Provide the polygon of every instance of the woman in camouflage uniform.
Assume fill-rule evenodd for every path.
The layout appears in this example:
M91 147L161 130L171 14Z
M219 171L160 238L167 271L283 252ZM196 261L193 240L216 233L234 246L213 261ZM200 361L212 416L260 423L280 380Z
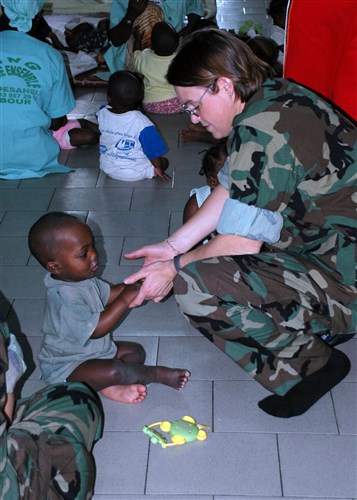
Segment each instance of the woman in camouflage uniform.
M13 392L13 384L16 380L16 366L11 365L18 359L19 351L14 359L8 349L10 336L6 323L0 323L0 498L4 500L27 499L31 500L67 498L85 500L91 498L94 492L95 466L91 451L94 443L101 437L103 416L101 403L96 394L84 384L77 382L50 385L30 396L16 402L14 414L10 415L7 399Z
M173 84L184 109L190 113L192 124L200 123L217 139L229 135L228 146L229 157L219 176L220 183L193 218L176 231L164 242L144 247L127 255L129 259L145 257L143 268L124 281L130 283L143 278L141 290L131 306L137 306L146 299L161 300L173 286L177 302L190 322L273 394L259 402L259 407L273 416L288 417L303 414L320 398L347 375L351 364L344 353L322 340L321 336L328 333L335 341L347 339L356 332L357 316L356 261L356 208L357 130L355 125L331 105L307 89L284 79L271 79L267 66L256 58L244 43L229 33L213 29L196 32L183 47L170 65L167 78ZM219 234L207 244L194 246L214 230Z

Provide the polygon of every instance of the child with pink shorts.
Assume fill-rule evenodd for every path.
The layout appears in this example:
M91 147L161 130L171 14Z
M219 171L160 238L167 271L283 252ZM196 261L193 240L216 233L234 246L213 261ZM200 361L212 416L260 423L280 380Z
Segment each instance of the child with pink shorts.
M51 127L53 136L58 143L61 149L68 150L74 149L80 146L86 145L97 144L99 141L99 132L98 125L86 119L77 119L79 120L69 119L65 116L52 120L52 125Z

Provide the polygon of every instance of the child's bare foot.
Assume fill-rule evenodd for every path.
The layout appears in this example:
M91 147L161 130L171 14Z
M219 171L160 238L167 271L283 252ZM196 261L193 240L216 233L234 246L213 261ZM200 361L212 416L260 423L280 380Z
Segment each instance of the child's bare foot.
M157 366L155 370L155 378L154 382L161 383L167 385L176 389L180 390L184 388L191 374L188 370L182 369L170 368L161 366Z
M146 389L145 385L139 384L133 384L125 386L118 385L116 386L112 386L105 388L100 391L102 395L110 399L121 402L126 403L140 403L145 399L146 395Z

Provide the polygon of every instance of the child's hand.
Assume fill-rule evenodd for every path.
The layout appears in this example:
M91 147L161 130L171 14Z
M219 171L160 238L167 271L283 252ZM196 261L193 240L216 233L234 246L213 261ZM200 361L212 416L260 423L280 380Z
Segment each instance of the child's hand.
M132 33L135 39L137 40L141 40L143 38L143 34L140 30L138 26L135 26L133 29Z
M142 284L142 280L141 280L132 284L126 285L120 295L120 299L122 300L129 305L132 301L138 294L140 290Z
M156 177L160 177L162 180L166 182L171 180L171 177L167 174L160 168L154 168L154 173Z

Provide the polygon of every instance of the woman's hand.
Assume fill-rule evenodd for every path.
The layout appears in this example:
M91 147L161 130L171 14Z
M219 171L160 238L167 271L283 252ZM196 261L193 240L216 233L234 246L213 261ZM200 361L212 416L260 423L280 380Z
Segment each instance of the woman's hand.
M169 293L173 286L173 280L176 274L177 274L172 260L165 261L157 261L143 267L137 272L131 275L124 280L124 284L131 284L143 279L141 287L137 295L129 305L129 308L133 308L139 306L146 300L152 300L155 302L159 302ZM135 254L144 249L141 249L129 255Z
M145 258L143 265L144 267L154 262L159 261L166 261L173 258L175 254L173 248L166 242L162 242L153 244L142 247L139 249L124 255L124 259L132 260L141 258ZM129 283L133 283L138 280L134 280Z

